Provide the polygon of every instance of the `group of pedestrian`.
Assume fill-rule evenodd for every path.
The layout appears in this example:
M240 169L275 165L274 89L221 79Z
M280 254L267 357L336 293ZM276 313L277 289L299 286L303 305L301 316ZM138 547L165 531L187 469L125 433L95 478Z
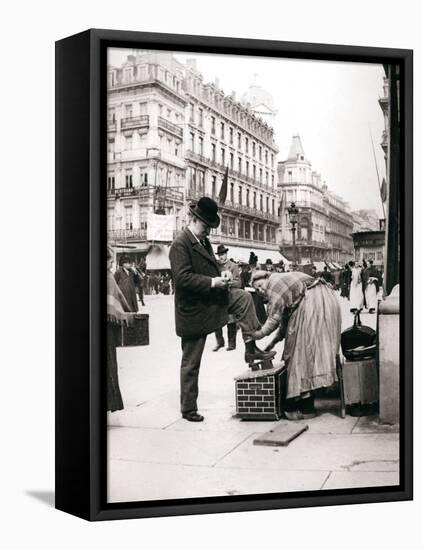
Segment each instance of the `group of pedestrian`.
M370 314L375 313L377 305L377 297L381 283L381 275L371 258L367 261L364 259L362 265L352 260L347 263L341 273L341 297L347 298L350 303L350 310L353 314L366 308Z

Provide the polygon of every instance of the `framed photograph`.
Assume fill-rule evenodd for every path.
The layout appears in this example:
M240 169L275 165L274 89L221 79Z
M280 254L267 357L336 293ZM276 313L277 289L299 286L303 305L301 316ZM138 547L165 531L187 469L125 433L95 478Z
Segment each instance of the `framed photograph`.
M407 500L412 499L412 50L100 30L90 30L56 42L56 508L89 520L99 520Z

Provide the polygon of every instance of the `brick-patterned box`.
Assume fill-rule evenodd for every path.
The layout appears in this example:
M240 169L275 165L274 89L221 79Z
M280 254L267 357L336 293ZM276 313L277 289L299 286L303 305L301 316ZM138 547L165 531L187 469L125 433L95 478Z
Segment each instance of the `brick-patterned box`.
M237 417L242 419L257 420L277 420L281 418L283 414L283 403L285 398L286 388L286 367L281 363L277 363L273 368L269 369L253 371L249 370L238 376L235 379L236 409Z

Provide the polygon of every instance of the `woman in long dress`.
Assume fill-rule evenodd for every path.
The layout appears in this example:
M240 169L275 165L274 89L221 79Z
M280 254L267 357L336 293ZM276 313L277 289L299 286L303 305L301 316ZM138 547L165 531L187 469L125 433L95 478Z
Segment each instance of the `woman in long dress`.
M319 388L331 386L337 379L336 368L340 344L341 326L341 311L337 297L330 285L320 278L316 279L301 272L277 273L271 274L261 271L253 274L253 285L268 303L268 318L260 330L252 334L253 338L260 339L278 329L286 339L282 358L287 366L287 388L285 413L288 419L296 420L315 415L313 391Z
M112 412L120 410L124 408L118 380L118 370L116 348L119 344L122 325L131 323L131 315L125 312L130 312L130 308L111 271L113 260L113 250L108 246L107 251L107 340L106 344L107 348L107 410Z
M361 268L356 266L354 261L350 261L349 263L351 270L350 300L350 311L354 313L363 309L364 302L364 298L362 280L362 272Z

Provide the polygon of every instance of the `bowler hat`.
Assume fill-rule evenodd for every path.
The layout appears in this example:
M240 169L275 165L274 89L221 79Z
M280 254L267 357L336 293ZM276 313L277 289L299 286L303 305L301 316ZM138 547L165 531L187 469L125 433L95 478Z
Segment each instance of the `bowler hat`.
M272 260L268 258L265 263L267 265L273 265Z
M212 199L208 197L201 197L198 201L191 204L189 206L191 213L212 228L217 228L220 223L220 219L217 213L218 209L217 203Z
M224 246L223 244L219 244L217 248L216 254L219 255L221 255L227 253L229 249Z
M126 263L132 263L130 257L128 255L125 255L121 256L119 263L121 266Z

